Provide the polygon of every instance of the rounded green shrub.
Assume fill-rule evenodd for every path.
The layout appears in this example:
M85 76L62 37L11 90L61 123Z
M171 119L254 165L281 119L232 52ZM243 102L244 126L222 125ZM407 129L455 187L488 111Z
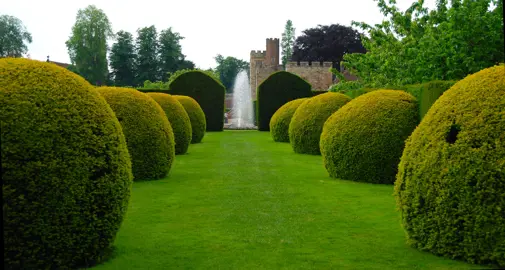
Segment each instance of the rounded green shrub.
M223 131L224 125L224 116L223 118L225 103L225 87L217 80L203 71L197 70L191 70L180 74L175 77L170 79L169 89L169 93L173 95L182 95L192 97L201 107L205 115L206 121L206 131Z
M342 93L328 92L308 99L300 105L294 114L289 125L289 140L295 153L319 155L320 153L320 148L319 144L321 135L325 121L335 112L352 99Z
M291 119L293 115L297 109L304 101L309 98L301 98L289 102L285 104L276 111L272 117L270 121L270 132L274 141L277 142L289 142L289 126Z
M3 209L4 269L65 269L91 266L103 260L108 254L127 209L132 181L131 163L122 129L112 110L88 82L79 76L54 64L26 59L0 58L0 107L1 169Z
M134 180L153 180L163 178L169 173L174 159L175 149L174 133L165 113L158 103L146 94L130 88L112 87L98 87L97 90L105 99L115 113L122 127L127 143L129 153L131 157Z
M190 119L192 130L192 138L191 143L193 144L201 142L205 134L206 128L206 120L205 115L202 109L196 100L190 97L181 95L173 95L181 104L187 112Z
M190 119L186 111L179 101L175 98L168 94L160 93L147 93L152 98L161 106L165 113L172 127L175 139L175 154L183 154L187 152L190 143L192 138L192 131Z
M394 183L398 165L404 147L405 141L415 128L418 122L418 112L416 100L413 96L403 91L389 90L376 90L353 99L329 117L324 125L320 140L320 148L325 167L331 177L362 182L390 184Z
M505 100L505 66L501 65L482 70L458 82L443 94L433 105L407 141L401 160L395 186L395 195L408 241L412 246L435 254L481 264L494 264L505 268Z
M292 73L284 71L280 71L272 74L259 85L257 91L257 116L258 130L263 131L269 131L269 127L270 121L274 113L282 106L288 102L299 98L312 97L311 86L310 84L298 76Z

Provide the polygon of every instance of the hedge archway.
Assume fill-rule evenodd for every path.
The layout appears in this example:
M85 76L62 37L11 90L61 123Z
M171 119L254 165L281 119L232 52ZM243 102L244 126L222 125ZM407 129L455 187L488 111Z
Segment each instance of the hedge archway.
M288 102L299 98L312 97L311 85L309 83L298 76L292 73L284 71L280 71L272 74L258 86L257 100L258 130L263 131L269 131L269 124L272 117L279 108Z
M192 70L181 74L172 80L169 86L169 93L173 95L181 95L188 96L196 100L204 112L206 120L206 131L223 131L224 125L225 95L225 88L221 83L204 72L197 70Z

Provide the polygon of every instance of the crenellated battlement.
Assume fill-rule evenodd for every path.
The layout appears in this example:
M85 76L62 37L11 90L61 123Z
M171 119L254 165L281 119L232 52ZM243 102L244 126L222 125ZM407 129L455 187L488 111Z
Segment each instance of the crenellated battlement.
M302 62L290 61L292 62L288 62L286 66L287 68L302 67L307 68L316 67L320 68L321 67L329 68L332 67L332 62L322 62L322 63L319 61L300 61Z
M278 42L279 40L279 38L267 38L267 40L266 38L267 42Z
M263 50L251 50L250 55L253 58L264 58L266 54L266 51L265 50L261 51Z

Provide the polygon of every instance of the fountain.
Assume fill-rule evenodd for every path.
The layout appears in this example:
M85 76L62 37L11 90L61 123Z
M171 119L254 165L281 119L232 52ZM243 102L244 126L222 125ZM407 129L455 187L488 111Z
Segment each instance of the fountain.
M232 129L254 129L258 128L254 124L254 119L253 114L254 114L252 98L248 75L245 70L241 70L237 75L234 83L233 92L233 106L230 112L231 118L231 122L227 128Z

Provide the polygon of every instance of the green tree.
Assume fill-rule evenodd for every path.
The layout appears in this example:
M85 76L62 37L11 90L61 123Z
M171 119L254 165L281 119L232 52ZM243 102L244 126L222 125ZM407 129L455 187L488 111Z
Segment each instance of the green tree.
M226 57L226 58L219 54L214 58L217 63L216 71L219 75L220 80L226 88L226 93L231 93L233 90L233 86L236 75L241 71L239 70L245 69L249 73L249 62L244 61L230 56Z
M13 16L7 15L0 15L0 57L20 57L28 51L27 44L26 46L25 42L32 43L32 37L23 24L21 20Z
M292 59L294 61L327 61L332 62L332 66L338 70L340 70L340 63L342 60L344 55L351 53L365 53L366 51L362 43L359 32L351 27L337 24L330 25L318 25L317 27L304 30L301 35L296 38L293 50Z
M195 65L194 62L193 62L189 60L183 59L180 63L178 69L178 70L185 69L195 69Z
M496 64L504 60L503 45L504 41L503 28L503 1L493 0L451 0L438 0L435 9L430 11L423 6L424 0L416 1L404 12L399 11L392 0L388 5L385 0L378 0L378 7L387 19L380 24L372 26L365 23L353 22L353 24L364 30L363 43L367 50L367 54L352 54L344 56L344 65L359 77L369 86L376 86L397 85L419 83L434 80L455 80L462 79L467 75Z
M78 10L75 24L72 28L72 34L66 44L72 64L76 66L76 71L91 83L97 85L102 85L107 81L108 73L107 53L108 49L107 42L108 39L114 37L112 26L104 12L93 5L89 5L87 8Z
M148 80L154 82L159 80L159 66L158 51L159 45L157 37L157 31L154 25L142 28L137 30L136 49L137 58L136 61L136 68L137 72L136 85L142 85L144 81Z
M295 29L291 20L288 20L286 23L284 33L283 31L281 40L282 60L282 64L284 69L285 69L287 62L290 61L293 53L293 48L295 41Z
M173 32L171 27L161 31L159 38L159 52L161 79L162 81L166 81L168 78L168 73L172 73L180 69L185 57L182 53L182 48L178 41L185 39L177 32Z
M135 51L134 40L132 34L128 32L124 31L119 31L116 35L118 40L113 44L111 49L110 58L111 74L113 78L114 85L121 86L134 86L135 82Z

